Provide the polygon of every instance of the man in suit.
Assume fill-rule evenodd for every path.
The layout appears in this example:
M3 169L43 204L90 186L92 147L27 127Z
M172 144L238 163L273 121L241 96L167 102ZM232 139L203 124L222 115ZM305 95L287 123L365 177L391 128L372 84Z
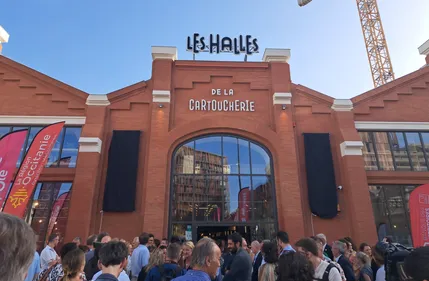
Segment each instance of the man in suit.
M327 236L322 233L318 234L317 233L316 237L318 241L322 242L323 246L323 254L331 260L333 260L334 259L331 246L327 243Z
M261 266L263 258L260 249L261 251L261 246L259 242L257 241L253 241L251 244L251 251L253 252L254 256L253 264L252 279L250 280L254 281L258 281L258 277L259 267Z
M347 249L347 245L346 244L339 241L335 241L333 244L332 249L334 260L335 261L341 266L344 272L345 278L346 276L347 281L355 281L355 277L354 273L353 268L350 262L344 255Z
M251 281L252 261L249 255L246 250L242 248L243 239L239 233L232 233L228 238L228 248L234 256L231 264L230 269L226 274L223 279L223 281Z

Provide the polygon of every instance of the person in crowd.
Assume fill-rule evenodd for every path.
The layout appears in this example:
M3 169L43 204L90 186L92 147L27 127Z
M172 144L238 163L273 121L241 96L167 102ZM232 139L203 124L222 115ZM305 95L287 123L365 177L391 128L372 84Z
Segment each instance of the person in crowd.
M26 222L19 218L5 213L0 212L0 272L0 279L5 280L22 281L25 279L31 264L34 259L36 247L36 237L33 230L31 228Z
M353 241L351 237L345 237L344 240L347 241L348 245L350 251L356 251L357 249L356 245Z
M93 234L94 235L89 236L86 241L86 245L88 246L89 250L85 255L85 259L86 263L94 256L94 249L95 251L94 245L94 241L95 243L97 239L97 235Z
M137 236L136 238L135 236L132 242L132 246L134 250L135 249L139 246L140 243L139 242L139 237Z
M353 251L351 243L344 239L342 239L338 240L338 241L345 244L345 251L343 255L346 258L350 261L350 259L353 253Z
M182 248L182 254L179 264L184 270L188 270L189 269L192 255L192 252L194 248L194 245L192 241L187 241L183 243Z
M81 245L81 238L79 237L75 237L72 242L76 243L78 247Z
M248 253L251 258L252 262L254 258L254 255L247 243L246 239L244 237L242 243L242 248Z
M181 240L179 236L173 235L170 240L170 244L175 243L181 244Z
M363 252L371 258L372 257L371 246L366 243L362 243L359 248L359 251L362 252Z
M272 242L269 240L263 240L260 245L262 250L263 245L266 243ZM265 264L265 260L263 256L262 259L261 266Z
M59 262L59 258L57 253L54 248L58 245L60 239L59 235L54 233L54 234L49 235L48 239L48 243L44 249L42 251L40 256L41 264L41 270L44 270L48 268L53 265L57 264Z
M160 249L156 249L150 256L148 265L143 268L139 274L138 279L138 281L145 281L147 275L150 270L155 267L163 265L165 261L165 257L166 255L164 251Z
M86 256L86 253L88 253L90 249L87 247L89 246L83 245L82 244L78 246L80 250L82 250Z
M124 269L126 268L128 253L128 249L124 242L116 241L110 241L101 247L99 254L99 259L101 267L101 274L97 278L92 280L99 281L119 281L118 277L119 277L121 273L124 273Z
M228 238L228 248L235 257L234 257L230 266L230 270L226 273L223 280L226 281L251 281L252 261L249 255L246 250L242 248L243 239L239 233L232 233Z
M281 255L289 251L295 251L290 244L289 239L289 237L287 233L283 231L279 231L276 236L277 242L278 247L279 245L279 249L280 255Z
M27 276L25 279L25 281L35 281L37 278L41 270L40 263L40 257L37 251L35 251L33 260L28 270Z
M149 261L150 253L148 248L147 245L149 241L149 234L145 233L142 233L139 237L139 241L140 245L135 249L134 250L131 259L131 279L132 281L136 281L138 278L138 276L143 267L147 265Z
M61 264L63 272L63 276L58 281L87 281L84 274L85 260L85 255L83 251L82 251L77 247L74 249L67 253L61 260Z
M168 239L166 238L162 238L160 245L160 247L163 246L168 247Z
M207 281L214 280L217 276L220 265L221 254L221 250L213 240L209 238L201 238L196 245L193 251L191 262L191 269L187 271L185 275L174 279L174 281ZM239 242L241 245L241 236ZM235 279L238 280L243 280L241 279Z
M280 256L278 262L277 273L278 277L277 281L313 281L314 271L313 265L311 263L304 255L291 251L289 251Z
M323 244L323 251L324 255L328 257L331 261L332 260L334 259L331 246L327 243L327 238L325 234L321 233L316 235L316 239L320 239L320 240Z
M218 239L216 242L219 247L220 248L222 253L224 252L226 247L225 242L226 241L222 239Z
M354 250L349 256L348 259L352 266L355 277L358 278L360 271L360 264L358 262L357 258L357 254Z
M111 241L111 237L108 233L104 232L101 232L97 237L95 244L95 248L94 252L93 257L89 259L89 260L86 264L84 269L86 276L88 279L92 279L94 275L95 274L100 270L98 262L99 262L99 252L102 245L107 243Z
M59 262L52 265L44 270L41 271L38 277L38 280L55 281L59 281L64 275L63 266L62 268L62 263ZM64 259L65 256L70 252L74 250L79 249L75 242L71 242L63 245L60 251L60 260Z
M154 267L149 271L145 280L148 281L154 281L171 280L177 277L181 276L185 274L185 271L177 264L180 258L181 248L180 244L174 243L168 246L167 250L167 254L165 259L165 263L159 266Z
M343 270L339 264L337 262L330 260L331 259L324 254L323 246L323 242L316 236L314 239L318 247L318 256L323 260L329 263L330 263L334 264L337 268L339 270L342 281L346 281L345 275Z
M221 274L223 275L227 274L225 273L230 270L230 267L234 256L232 255L231 250L230 252L227 246L222 253L221 258L222 261L223 259L223 264L221 264Z
M158 239L154 239L154 244L156 248L160 248L159 247L161 243L162 242Z
M339 241L335 241L333 244L332 249L334 260L341 266L344 271L345 276L347 280L348 281L355 281L355 276L352 265L350 262L344 255L347 251L347 247L345 243Z
M356 276L358 280L359 281L373 281L373 273L371 267L371 259L368 255L363 252L358 252L356 256L356 259L359 270L357 275Z
M385 260L384 259L386 251L388 244L384 242L378 242L374 248L373 249L373 259L375 263L375 268L374 266L372 267L373 273L373 280L378 281L386 281L385 276L386 278L386 274L384 264Z
M147 245L148 246L155 246L155 242L154 244L155 239L154 235L150 233L149 234L149 239Z
M130 243L124 239L120 239L119 241L125 243L127 247L128 251L127 266L125 270L126 274L129 275L130 275L131 271L131 259L132 247Z
M155 245L151 245L151 246L148 245L147 247L149 251L150 255L156 248Z
M251 250L254 256L253 261L252 277L251 280L254 281L258 281L258 277L259 269L262 263L263 258L263 254L261 251L261 246L259 242L255 240L251 244Z
M305 255L312 264L314 269L314 278L317 280L342 281L340 273L337 267L333 264L328 263L319 257L319 250L316 241L310 238L304 238L300 240L295 244L298 252Z
M405 273L409 276L415 281L429 281L429 247L427 246L425 247L421 247L417 248L413 251L405 258L404 263L404 267Z
M262 252L266 263L259 268L259 270L257 269L258 278L255 280L264 281L277 281L276 266L278 259L277 250L277 246L272 242L263 243ZM252 271L252 281L254 280L253 277L254 273Z

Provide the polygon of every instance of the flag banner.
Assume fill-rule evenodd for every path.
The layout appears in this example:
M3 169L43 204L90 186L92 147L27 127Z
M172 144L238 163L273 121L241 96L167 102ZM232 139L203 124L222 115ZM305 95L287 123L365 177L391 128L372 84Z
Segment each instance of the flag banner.
M239 208L238 217L238 221L241 222L245 222L249 221L249 214L251 201L250 200L251 193L250 188L247 187L240 190L238 196L238 210Z
M33 193L41 173L47 162L49 156L64 125L64 122L60 122L45 127L37 133L32 142L19 168L4 208L4 212L23 218L29 201Z
M13 178L13 176L20 153L22 147L23 147L27 134L28 130L26 129L12 132L5 135L0 139L0 210L2 206L8 193L10 184Z
M55 202L52 208L51 216L49 222L49 224L47 232L46 239L51 235L58 217L63 207L65 201L69 193L70 192L65 192L59 196Z
M410 195L409 204L410 214L411 230L413 245L415 248L423 246L429 246L429 183L424 185L420 186L413 190Z

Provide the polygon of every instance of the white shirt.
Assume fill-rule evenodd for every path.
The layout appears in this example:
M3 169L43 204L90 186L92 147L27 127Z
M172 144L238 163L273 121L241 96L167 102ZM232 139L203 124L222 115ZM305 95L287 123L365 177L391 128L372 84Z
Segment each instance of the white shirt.
M337 263L338 263L339 260L342 255L340 255L336 258L334 258Z
M321 262L317 268L315 269L314 278L317 279L323 279L323 276L325 271L329 264L328 262L321 260ZM338 269L335 266L333 269L332 267L329 273L329 281L342 281L342 279Z
M56 252L53 248L48 245L42 250L40 257L41 269L42 271L48 268L49 267L49 263L57 259L58 256Z
M125 271L122 271L119 276L118 279L120 281L130 281L129 277L128 276ZM93 276L92 281L95 281L102 273L102 271L99 271Z
M386 278L386 275L384 265L382 266L378 269L376 273L376 277L375 281L386 281L385 276Z

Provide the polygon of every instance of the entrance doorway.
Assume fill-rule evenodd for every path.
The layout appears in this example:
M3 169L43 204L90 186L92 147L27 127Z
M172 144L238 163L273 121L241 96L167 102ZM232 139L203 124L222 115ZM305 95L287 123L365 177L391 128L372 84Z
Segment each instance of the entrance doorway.
M208 237L214 239L212 240L218 241L222 240L226 242L229 235L235 232L237 232L249 243L251 243L252 239L251 234L251 230L250 226L197 226L197 237L196 239L197 241L204 237Z

